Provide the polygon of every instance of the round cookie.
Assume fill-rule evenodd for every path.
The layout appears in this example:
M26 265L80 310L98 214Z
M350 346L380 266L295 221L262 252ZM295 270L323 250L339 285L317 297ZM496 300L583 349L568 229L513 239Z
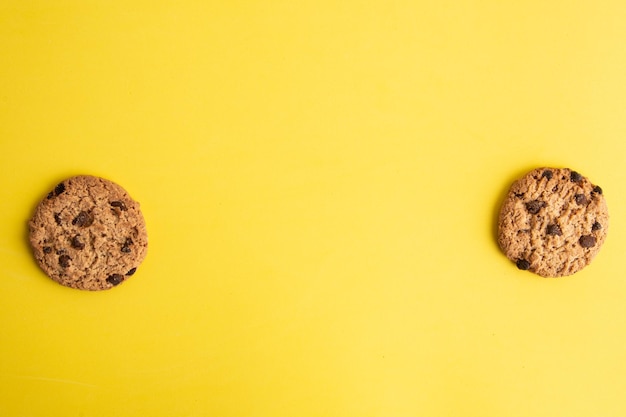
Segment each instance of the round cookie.
M134 274L137 268L146 256L148 243L145 223L138 203L132 199L122 187L108 180L92 176L75 176L60 183L41 201L29 223L29 240L36 260L44 272L56 282L69 287L84 290L106 290L118 285Z
M524 177L513 183L501 208L498 224L498 244L506 256L516 264L519 269L528 270L544 277L557 277L570 275L582 269L590 263L599 251L606 238L609 224L609 215L602 189L575 171L569 169L539 168L528 173Z

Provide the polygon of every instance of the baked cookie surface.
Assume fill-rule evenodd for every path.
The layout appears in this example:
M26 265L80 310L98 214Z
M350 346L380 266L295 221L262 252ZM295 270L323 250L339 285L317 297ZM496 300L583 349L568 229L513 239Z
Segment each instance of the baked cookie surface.
M60 183L41 201L29 223L29 238L34 256L42 270L55 281L68 287L85 290L105 290L121 284L133 274L146 256L148 243L145 222L138 203L132 199L122 187L108 180L92 176L75 176Z
M599 251L606 238L609 225L609 217L607 205L601 188L577 172L566 168L537 168L513 183L501 208L498 223L498 243L504 254L517 265L519 269L528 270L544 277L557 277L571 275L587 266Z

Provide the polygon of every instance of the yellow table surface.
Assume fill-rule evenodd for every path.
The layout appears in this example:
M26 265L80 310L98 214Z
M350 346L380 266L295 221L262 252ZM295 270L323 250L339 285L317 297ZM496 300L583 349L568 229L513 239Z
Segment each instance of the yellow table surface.
M4 1L0 5L0 411L2 417L109 416L298 416L349 417L460 416L626 417L626 284L623 249L626 243L626 4L622 1L287 1ZM99 175L120 183L142 204L150 239L148 257L131 280L110 291L92 293L65 288L48 279L32 259L25 226L37 203L58 181L75 174ZM498 206L511 181L532 167L572 167L603 187L613 219L607 241L592 265L572 277L547 280L519 270L500 253L493 235Z

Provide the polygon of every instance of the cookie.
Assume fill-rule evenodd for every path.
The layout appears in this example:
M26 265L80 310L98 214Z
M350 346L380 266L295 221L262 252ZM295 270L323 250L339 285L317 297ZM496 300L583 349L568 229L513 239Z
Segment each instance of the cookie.
M60 183L41 201L29 223L29 238L34 256L42 270L55 281L65 286L83 290L104 290L119 285L133 275L146 256L148 243L145 222L138 203L132 199L122 187L108 180L92 176L75 176Z
M524 177L513 183L501 208L498 224L498 243L504 254L522 270L528 270L543 277L559 277L573 274L587 266L598 253L606 238L609 225L609 215L602 189L577 172L569 169L540 168L527 173Z

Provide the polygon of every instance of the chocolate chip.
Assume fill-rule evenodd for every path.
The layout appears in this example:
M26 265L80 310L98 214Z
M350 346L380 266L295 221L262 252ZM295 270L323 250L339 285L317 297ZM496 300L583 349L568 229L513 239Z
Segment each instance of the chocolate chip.
M81 227L86 227L90 226L93 222L94 220L93 216L89 213L84 211L82 211L73 219L72 224Z
M561 236L562 234L562 232L560 226L556 224L551 224L547 226L546 233L548 235L557 236Z
M43 252L46 254L50 254L52 252L52 248L48 246L44 246L46 247L43 247Z
M126 211L127 209L127 208L124 202L120 201L114 201L109 204L113 207L119 208L122 211Z
M106 281L114 286L118 285L124 280L124 276L120 274L111 274L113 275L109 275L106 279Z
M548 180L552 179L553 175L552 171L548 170L544 170L542 174L542 177L547 178Z
M594 187L592 192L599 194L602 194L603 192L602 188L600 186L596 186Z
M48 199L52 199L54 196L54 191L53 193L52 191L48 193L47 198Z
M57 224L57 225L61 225L61 220L60 215L59 213L55 213L54 215L54 219Z
M597 231L602 229L602 225L598 222L595 222L592 226L591 230L593 231Z
M582 175L575 171L571 171L570 177L570 181L573 182L578 182L582 180Z
M126 273L127 276L131 276L135 273L137 268L135 267L131 269Z
M545 206L545 202L538 200L534 200L527 203L526 204L526 208L529 213L533 214L537 214L540 210L541 208Z
M582 205L587 203L587 200L584 194L576 194L574 197L576 202L578 205Z
M54 192L55 196L57 196L64 192L66 188L64 183L60 183L55 187Z
M60 255L58 261L60 266L64 268L65 268L69 267L71 258L68 255L64 254L62 255Z
M523 259L519 259L516 263L516 266L521 270L528 270L530 267L530 263L527 261Z
M125 253L130 253L131 251L130 246L134 243L131 238L126 238L125 242L120 250Z
M84 249L85 245L85 244L80 236L81 235L77 235L73 237L71 241L71 246L76 249L80 250Z
M590 248L596 245L596 239L594 236L588 235L584 235L580 237L579 242L582 247L586 248Z

